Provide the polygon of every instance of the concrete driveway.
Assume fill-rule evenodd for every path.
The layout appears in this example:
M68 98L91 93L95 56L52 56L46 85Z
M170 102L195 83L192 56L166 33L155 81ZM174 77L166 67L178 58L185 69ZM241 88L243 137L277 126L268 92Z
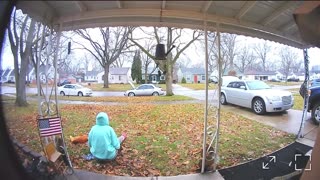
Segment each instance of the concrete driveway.
M252 110L238 106L232 105L223 105L222 109L232 112L236 113L245 117L273 127L275 128L289 133L296 134L298 133L301 122L302 114L302 110L295 110L291 109L283 113L269 113L265 115L258 115L252 112ZM195 98L204 101L205 99L205 90L192 90L188 88L183 87L177 84L173 84L173 90L174 94L183 95ZM309 112L307 115L307 120L305 121L305 125L303 133L306 140L311 140L308 144L313 146L313 144L316 138L317 130L319 126L314 125L311 119L311 115ZM213 90L208 91L209 100L208 98L210 104L217 105L218 101L217 91ZM283 89L283 90L287 89L300 88L300 85L296 85L294 86L276 86L272 88L277 89Z
M252 112L252 110L250 109L245 108L233 105L224 105L223 104L222 109L232 112L236 112L236 113L245 117L273 127L278 129L289 133L296 134L298 133L301 122L302 115L302 111L300 110L295 110L291 109L285 112L279 113L268 113L265 115L258 115ZM303 133L305 138L312 141L315 141L317 132L317 130L319 127L314 124L311 119L311 115L309 112L307 115L307 119L305 122Z

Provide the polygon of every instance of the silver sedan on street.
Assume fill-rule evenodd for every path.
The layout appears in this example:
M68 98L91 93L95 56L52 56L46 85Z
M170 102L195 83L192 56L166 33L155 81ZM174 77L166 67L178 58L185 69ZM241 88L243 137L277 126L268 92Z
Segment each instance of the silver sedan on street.
M163 91L161 87L158 87L152 84L143 84L139 86L136 89L135 87L130 81L129 83L131 84L132 88L131 90L127 90L124 94L124 96L155 96L164 95L165 92Z
M261 115L267 112L279 112L287 110L293 107L294 103L294 99L291 92L282 90L271 89L267 84L262 81L254 80L239 80L235 81L228 82L228 85L221 87L221 94L220 103L224 105L228 103L233 104L244 107L250 108L257 114Z
M63 96L67 95L68 96L72 95L79 96L91 96L92 94L92 90L88 88L82 86L78 84L66 84L60 87L58 87L58 93Z

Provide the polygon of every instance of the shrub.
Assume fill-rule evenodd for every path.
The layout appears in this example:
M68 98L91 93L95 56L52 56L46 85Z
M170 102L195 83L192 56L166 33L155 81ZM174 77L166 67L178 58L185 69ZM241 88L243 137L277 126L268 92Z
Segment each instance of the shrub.
M181 83L184 83L185 85L186 81L185 77L184 76L181 81Z

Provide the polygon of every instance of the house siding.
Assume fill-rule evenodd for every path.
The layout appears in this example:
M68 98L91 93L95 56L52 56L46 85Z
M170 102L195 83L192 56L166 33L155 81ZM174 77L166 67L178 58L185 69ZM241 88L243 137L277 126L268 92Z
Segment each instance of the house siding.
M205 80L205 74L193 73L187 69L187 70L183 72L183 71L179 69L177 75L178 73L178 79L180 83L181 83L183 76L186 80L186 83L203 83L207 82Z
M131 74L131 69L129 68L127 72L125 73L127 74L111 74L109 71L109 77L108 77L109 79L108 80L110 84L117 84L122 83L126 84L130 82L128 81L132 81ZM97 82L100 83L104 83L103 76L104 76L104 72L100 72L97 76Z

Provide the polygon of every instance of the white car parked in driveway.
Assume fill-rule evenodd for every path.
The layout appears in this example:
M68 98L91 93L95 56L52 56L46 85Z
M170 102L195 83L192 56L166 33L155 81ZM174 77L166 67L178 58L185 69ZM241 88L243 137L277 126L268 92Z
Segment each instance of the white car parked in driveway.
M244 107L250 108L257 114L264 114L267 112L279 112L287 110L292 107L294 103L294 99L291 92L288 91L271 89L267 84L262 81L254 80L250 81L242 80L235 81L230 81L227 86L222 86L221 91L221 98L220 103L224 105L228 103L233 104Z
M67 95L67 96L71 95L80 96L91 96L92 94L92 90L90 89L77 84L66 84L60 87L58 87L58 93L63 96Z
M161 87L158 87L152 84L143 84L139 86L136 89L135 86L130 82L129 82L132 87L132 89L131 90L127 90L124 94L124 96L155 96L164 95L165 92L163 91Z

